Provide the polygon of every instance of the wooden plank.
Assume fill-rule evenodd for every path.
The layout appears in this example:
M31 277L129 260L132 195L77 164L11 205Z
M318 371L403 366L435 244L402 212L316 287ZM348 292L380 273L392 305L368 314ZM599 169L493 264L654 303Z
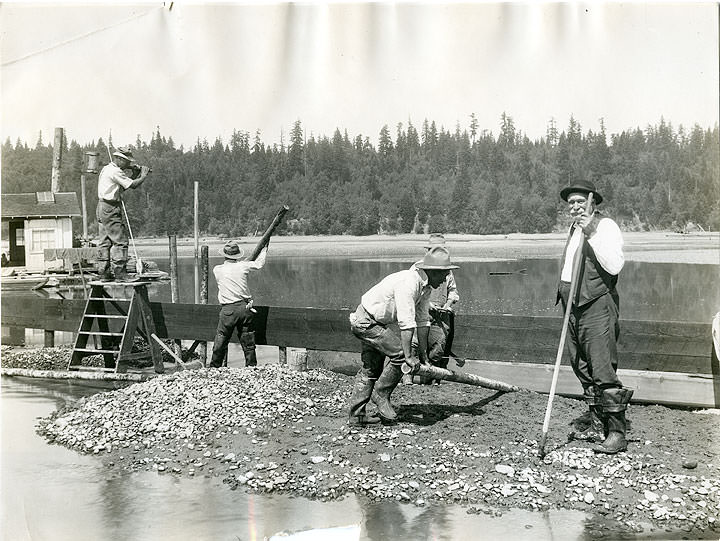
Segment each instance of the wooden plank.
M707 408L720 408L720 396L716 392L716 387L719 380L709 375L686 374L674 372L654 372L620 369L618 373L623 385L634 390L633 403L652 403ZM463 368L456 368L451 361L449 368L457 372L461 371L502 382L540 393L548 393L551 385L553 366L544 364L538 365L523 363L496 361L468 360ZM360 355L356 353L329 351L308 351L308 368L323 368L347 374L355 374L361 365ZM582 398L582 389L570 366L562 365L560 369L556 392L564 396Z
M553 364L562 321L561 317L538 317L491 315L458 315L453 350L459 357L533 364ZM619 345L620 363L623 369L701 374L713 374L711 358L711 323L658 322L621 320L621 337ZM350 333L347 310L275 307L257 307L256 342L260 345L271 345L333 351L359 351L360 342ZM17 297L2 295L2 325L76 332L85 305L82 300ZM151 302L151 308L159 338L212 341L216 330L219 306Z

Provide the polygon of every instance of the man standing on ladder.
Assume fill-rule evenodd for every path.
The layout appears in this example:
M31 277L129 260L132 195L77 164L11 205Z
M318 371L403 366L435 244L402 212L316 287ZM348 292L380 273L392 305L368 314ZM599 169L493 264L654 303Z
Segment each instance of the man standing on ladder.
M595 209L595 205L601 203L603 199L591 182L581 180L561 190L560 197L567 202L572 225L565 250L556 302L562 301L563 308L571 303L568 332L570 339L568 344L572 368L582 386L589 410L583 423L576 423L578 431L573 435L578 439L603 442L592 449L599 453L613 454L627 450L625 410L634 391L624 388L616 373L618 364L617 341L619 334L619 299L616 287L619 273L624 265L623 242L621 231L615 222ZM577 288L573 299L568 299L571 283L574 256L582 243ZM591 192L594 198L589 209L585 209Z
M112 155L112 161L101 170L98 179L98 203L96 214L99 226L98 259L98 268L100 272L100 279L107 282L111 281L122 282L129 281L126 268L128 257L128 230L122 215L122 207L121 192L130 188L134 189L140 186L145 180L150 171L149 167L143 165L140 169L140 175L134 180L123 171L129 168L135 163L131 151L125 147L119 147Z

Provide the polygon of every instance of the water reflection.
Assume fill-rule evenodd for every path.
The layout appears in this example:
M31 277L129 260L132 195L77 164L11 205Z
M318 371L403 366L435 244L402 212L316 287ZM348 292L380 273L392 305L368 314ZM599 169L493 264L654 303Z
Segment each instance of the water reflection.
M408 267L413 261L354 260L345 258L269 258L264 270L250 274L250 285L259 305L305 307L354 308L364 292L386 275ZM626 319L669 321L708 322L720 308L719 265L627 262L621 274L618 287L621 298L621 317ZM458 313L482 313L528 315L559 315L559 310L555 305L555 291L559 263L555 260L535 259L535 260L464 262L455 274L462 298ZM179 264L181 302L193 302L193 259L181 257ZM157 300L170 300L169 286L157 290ZM216 284L210 272L210 303L216 302ZM220 257L210 259L210 267L223 262Z
M104 466L100 456L85 456L57 445L49 445L33 431L37 417L46 416L69 401L120 385L106 386L98 383L39 380L3 377L0 390L2 431L0 462L2 481L0 538L16 541L50 539L57 541L86 539L181 540L251 540L268 538L279 532L292 532L357 525L361 527L360 539L373 541L434 539L441 540L477 539L480 531L486 539L584 539L585 514L575 511L554 510L546 513L504 509L502 516L470 515L462 507L447 505L414 506L391 500L375 502L354 495L332 502L313 501L281 494L257 495L231 490L217 478L209 476L190 478L144 471L133 474L126 474Z

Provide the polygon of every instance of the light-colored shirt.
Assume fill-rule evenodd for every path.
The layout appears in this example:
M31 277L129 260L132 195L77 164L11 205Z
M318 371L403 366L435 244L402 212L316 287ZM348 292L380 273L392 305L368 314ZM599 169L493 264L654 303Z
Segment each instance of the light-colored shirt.
M618 275L625 263L623 251L624 242L620 229L612 219L603 216L598 222L595 232L587 239L595 254L599 263L605 271L612 275ZM572 270L574 258L583 235L582 228L571 226L572 235L567 247L563 268L561 274L561 281L570 282L572 277Z
M120 201L120 192L121 188L124 190L128 189L133 185L133 180L125 174L123 170L115 163L112 162L103 167L99 175L98 182L98 198L107 200Z
M430 303L440 308L444 307L449 301L450 305L449 309L452 309L452 304L457 303L460 299L456 284L456 283L452 270L446 275L445 283L432 290L430 294ZM413 269L417 268L416 265L421 262L419 260L410 268Z
M265 263L267 251L267 246L260 253L256 260L252 261L240 260L227 260L222 264L218 265L213 268L213 272L218 286L218 302L221 304L227 304L242 301L250 302L252 299L248 285L248 275L250 271L259 269L263 267Z
M428 284L427 274L421 269L411 268L388 275L361 297L361 303L365 310L378 322L386 325L396 322L401 330L430 326L429 307L431 288Z

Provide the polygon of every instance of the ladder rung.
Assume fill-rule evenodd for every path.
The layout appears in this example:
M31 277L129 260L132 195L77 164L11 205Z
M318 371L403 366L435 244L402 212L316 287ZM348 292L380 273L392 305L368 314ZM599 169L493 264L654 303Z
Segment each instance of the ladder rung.
M72 365L68 368L71 370L101 372L115 372L115 368L98 367L94 367L79 365Z
M87 313L83 316L87 318L118 319L126 319L129 317L126 315L119 315L97 314L89 314Z
M114 350L94 349L80 348L76 348L75 347L74 352L85 352L95 354L106 354L104 353L113 354L118 354L120 350Z
M123 333L119 332L110 332L90 331L79 331L78 334L92 335L107 336L123 336Z
M122 298L100 297L94 297L90 296L88 300L101 301L107 301L105 302L114 301L129 302L133 299L127 298Z

